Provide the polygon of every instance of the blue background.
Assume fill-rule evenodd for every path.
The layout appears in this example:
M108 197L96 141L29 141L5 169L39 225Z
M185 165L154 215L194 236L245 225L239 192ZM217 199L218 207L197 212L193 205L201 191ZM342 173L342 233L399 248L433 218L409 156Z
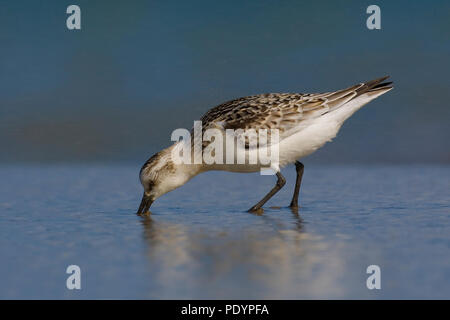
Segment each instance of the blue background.
M195 120L211 107L236 97L268 92L315 92L335 90L385 75L390 75L395 83L395 89L367 106L353 116L344 126L336 140L312 156L314 162L339 163L450 163L449 97L450 1L376 1L381 9L381 30L367 30L366 25L366 8L373 2L361 1L91 1L72 1L2 1L0 8L0 132L0 162L131 162L140 164L154 152L170 144L170 133L177 128L191 128ZM74 3L81 7L82 30L71 31L66 28L66 7Z

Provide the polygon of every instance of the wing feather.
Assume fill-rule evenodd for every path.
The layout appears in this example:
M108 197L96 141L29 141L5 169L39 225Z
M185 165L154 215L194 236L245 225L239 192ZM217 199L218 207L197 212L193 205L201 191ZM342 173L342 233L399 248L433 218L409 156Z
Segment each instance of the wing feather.
M209 110L201 119L202 123L203 132L209 128L220 128L224 131L227 129L240 129L244 130L254 129L257 131L261 129L278 129L281 139L301 130L310 123L311 120L321 116L340 107L361 94L369 92L375 88L384 86L383 82L387 77L382 78L363 83L358 84L345 89L332 92L307 94L295 93L272 93L243 97L226 102ZM247 139L244 145L249 146ZM241 134L238 138L243 139ZM219 127L216 123L220 123Z

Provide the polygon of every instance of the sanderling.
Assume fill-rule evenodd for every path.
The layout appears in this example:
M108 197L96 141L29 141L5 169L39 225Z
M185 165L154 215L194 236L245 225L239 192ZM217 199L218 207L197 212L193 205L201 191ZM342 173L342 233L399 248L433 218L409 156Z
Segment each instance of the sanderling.
M201 119L203 128L212 128L219 129L225 136L227 129L275 129L279 130L278 151L278 161L270 166L276 174L277 178L276 184L266 196L248 211L254 212L261 212L264 204L285 185L286 180L280 172L280 168L291 163L295 163L297 176L292 200L290 204L290 208L298 208L298 198L304 167L298 160L312 153L336 136L344 121L360 108L372 100L392 89L391 82L383 82L389 77L383 77L365 83L361 83L345 89L332 92L308 94L292 93L274 93L257 95L240 98L224 103L209 110ZM143 197L137 214L147 213L152 203L160 196L181 186L197 174L211 170L221 170L237 172L255 172L261 170L263 166L259 163L253 164L236 164L174 163L173 158L173 150L182 142L176 142L171 146L155 154L145 163L140 171L140 179L144 189ZM248 146L244 146L244 152L248 152Z

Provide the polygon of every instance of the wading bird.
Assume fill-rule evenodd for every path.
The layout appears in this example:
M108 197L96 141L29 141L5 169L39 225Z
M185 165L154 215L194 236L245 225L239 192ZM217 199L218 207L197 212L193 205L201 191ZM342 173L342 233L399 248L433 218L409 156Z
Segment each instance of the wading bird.
M274 187L259 202L249 209L250 212L261 212L264 204L285 185L286 180L280 172L280 168L294 162L297 174L294 192L290 207L298 209L298 198L304 167L298 160L312 153L334 138L345 120L367 103L392 89L391 82L383 82L389 77L383 77L365 83L361 83L345 89L332 92L308 94L294 93L274 93L257 95L240 98L224 103L211 109L201 118L203 129L214 128L221 130L224 134L227 129L245 129L277 129L279 133L278 151L279 155L278 163L270 166L276 173L277 181ZM152 203L160 196L181 186L197 174L211 170L221 170L235 172L257 172L264 167L260 164L196 164L176 163L173 159L173 150L183 142L176 142L171 146L153 155L143 166L140 171L140 181L145 190L137 214L147 213ZM244 152L249 152L250 148L245 144Z

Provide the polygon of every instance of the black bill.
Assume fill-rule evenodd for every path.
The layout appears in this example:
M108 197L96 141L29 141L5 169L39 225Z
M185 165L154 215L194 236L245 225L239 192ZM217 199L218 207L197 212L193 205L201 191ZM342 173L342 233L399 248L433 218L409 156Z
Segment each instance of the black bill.
M137 213L139 215L143 214L147 214L149 211L149 209L153 201L150 196L148 196L144 193L138 210Z

